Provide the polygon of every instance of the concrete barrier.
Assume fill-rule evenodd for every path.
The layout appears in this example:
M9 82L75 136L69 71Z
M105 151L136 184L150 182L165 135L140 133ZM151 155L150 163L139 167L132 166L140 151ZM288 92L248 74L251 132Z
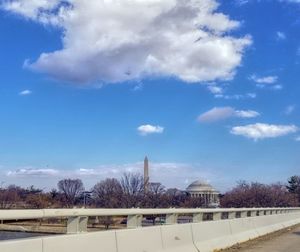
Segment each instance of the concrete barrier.
M283 215L273 215L254 217L244 218L225 220L210 222L204 222L196 224L192 224L192 230L194 243L198 250L202 252L211 252L218 249L223 249L239 243L245 242L263 235L274 232L287 227L300 223L300 218L296 219L300 214L285 214Z
M34 238L17 240L5 241L0 241L0 252L100 252L208 252L229 247L235 244L247 241L278 230L295 225L300 223L300 209L272 209L267 208L259 210L253 209L211 209L207 209L203 210L199 209L169 209L141 210L137 209L129 210L125 210L126 214L136 215L136 217L148 214L154 210L156 214L165 213L168 225L112 231L107 231L88 233L83 233ZM71 214L72 218L83 218L87 219L89 213L93 215L99 214L105 216L108 214L108 210L103 212L94 210L84 211L75 209L71 211L57 210L50 211L42 210L43 215L41 215L41 211L24 211L24 218L31 218L36 212L39 219L42 216L63 215L67 216ZM172 215L176 217L176 216L184 211L194 216L193 221L196 223L186 224L177 224L177 218L167 218ZM22 211L12 211L11 215L4 210L2 217L4 219L22 217ZM205 221L201 222L202 218L198 218L204 213L213 213L214 219L214 221ZM223 211L230 213L228 220L220 220ZM267 213L267 215L253 216L257 211ZM237 212L242 212L242 218L235 218ZM117 215L125 213L122 210L115 210ZM248 217L247 212L251 213L252 217ZM194 215L199 215L196 219Z
M162 226L161 228L163 247L163 251L178 252L198 252L194 245L193 240L191 224L175 224L177 225ZM130 252L132 251L127 251Z
M231 232L232 236L235 241L235 243L239 243L249 241L247 240L253 239L259 236L259 235L256 230L254 223L254 220L261 217L251 217L249 218L231 219L230 222Z
M203 222L196 224L192 224L192 228L193 236L194 243L197 249L202 252L206 252L213 251L217 249L226 248L236 243L231 234L231 230L229 220L222 220L218 221L213 221Z
M294 217L293 214L281 214L277 216L277 219L279 223L281 223L283 228L285 228L300 223L300 221L296 218L298 217ZM293 219L294 218L296 219Z
M15 240L0 242L0 251L3 252L42 252L43 246L42 239L40 238L34 238L36 239L31 239Z
M253 221L256 231L257 232L259 236L266 235L266 234L274 232L284 228L284 222L281 222L280 217L279 217L276 215L266 215L268 216L263 216L254 218Z
M285 225L289 226L299 224L300 222L300 214L298 213L290 213L287 215L281 215L283 219L284 217L286 221L284 224Z
M122 230L116 231L116 237L118 252L153 252L162 251L163 247L161 229L158 225L157 227L141 228L129 230ZM102 251L105 252L107 251Z
M71 235L67 235L48 237L42 238L43 242L43 250L32 250L27 252L88 252L117 252L117 248L116 241L115 231L108 231L106 232L98 232L82 234ZM23 250L19 250L19 252L24 252Z

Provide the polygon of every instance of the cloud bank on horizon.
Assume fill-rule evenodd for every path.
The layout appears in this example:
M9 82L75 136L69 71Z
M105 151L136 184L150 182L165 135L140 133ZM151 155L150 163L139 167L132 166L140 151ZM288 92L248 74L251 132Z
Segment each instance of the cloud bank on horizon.
M78 83L113 83L139 79L149 76L169 76L177 78L185 82L192 83L219 80L230 80L235 74L236 68L240 66L245 49L252 43L251 37L247 35L240 37L231 36L230 32L240 26L240 22L233 20L228 16L218 11L218 3L214 0L166 0L162 1L154 0L112 0L108 1L100 0L37 0L33 1L21 0L9 0L2 3L2 8L8 11L43 24L56 26L62 29L62 36L63 48L56 51L42 53L36 61L31 64L31 59L24 62L25 67L41 72L60 80Z
M46 168L46 169L31 167L26 167L4 171L0 170L0 174L3 179L5 179L6 183L15 182L22 186L29 187L33 180L37 186L46 187L45 189L50 190L55 187L58 180L66 178L77 178L79 177L85 182L86 188L90 188L100 180L98 179L115 178L119 179L124 173L132 172L131 173L143 173L143 161L134 163L119 165L114 164L112 165L104 165L92 168L81 168L70 170L65 170L53 168ZM151 170L151 182L160 182L169 188L176 187L183 189L185 189L189 183L193 182L195 179L200 177L209 183L214 178L218 177L220 179L214 179L214 183L218 183L217 188L221 190L225 190L229 189L226 175L221 176L211 169L207 167L197 164L176 163L166 162L150 162Z

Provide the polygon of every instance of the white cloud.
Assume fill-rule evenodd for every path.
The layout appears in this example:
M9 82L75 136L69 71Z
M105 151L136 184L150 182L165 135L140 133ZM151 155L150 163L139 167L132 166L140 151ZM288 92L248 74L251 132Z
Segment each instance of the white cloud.
M207 87L209 91L213 94L218 95L223 94L224 91L222 87L217 86L213 85L210 85Z
M291 105L287 106L284 112L286 115L291 115L295 110L296 106L294 105Z
M234 114L234 109L231 107L216 107L202 114L198 117L198 121L201 122L214 122L222 120L224 120L233 116Z
M54 169L44 169L26 168L22 168L14 171L9 171L7 172L7 176L22 176L20 177L29 176L35 176L39 177L48 176L55 176L59 174L59 171Z
M25 96L33 94L32 93L32 91L30 90L24 90L20 92L19 93L20 96Z
M234 108L230 107L214 107L214 108L202 114L198 117L198 121L200 122L207 123L219 121L234 117L243 118L252 118L256 117L260 115L258 112L251 110L235 110Z
M59 9L61 13L56 13L56 15L50 11L52 11L59 6L62 1L60 0L8 0L4 0L2 4L2 8L6 10L14 13L19 14L29 19L32 19L46 24L51 23L57 25L59 22L59 15L61 15L64 8L62 5Z
M60 26L64 32L62 36L63 48L53 52L42 53L36 61L31 63L27 60L24 65L34 70L45 73L55 78L72 82L83 83L92 82L111 83L144 78L150 75L155 76L172 76L191 83L196 82L231 79L234 75L237 67L240 66L245 49L251 44L252 40L249 36L238 38L230 35L230 31L239 27L240 23L218 11L218 3L214 0L109 0L15 0L5 1L3 8L10 11L42 23Z
M235 110L235 114L237 117L246 118L254 118L260 116L260 113L257 112L252 110L237 110L236 112Z
M145 136L149 135L150 134L160 134L164 132L164 128L160 126L155 126L147 124L148 125L142 125L137 128L138 131L140 135Z
M278 84L279 85L274 85L272 88L275 90L279 90L283 89L283 86Z
M283 89L283 86L281 84L277 84L278 80L278 76L271 76L257 77L256 75L252 75L248 78L251 80L255 82L257 87L260 88L266 88L274 90L279 90Z
M139 83L133 87L132 91L136 91L135 92L143 90L143 83L139 82L141 83Z
M231 129L231 133L235 135L239 135L256 140L258 140L268 138L274 138L287 135L290 134L295 133L298 131L298 127L294 125L274 125L270 124L256 123L257 124L252 124L244 126L238 126L234 127Z
M278 76L273 76L257 77L256 75L252 75L251 74L250 79L259 84L273 84L277 82L278 80Z
M215 94L215 98L222 98L226 100L233 100L250 99L255 99L257 97L256 93L248 93L246 94L235 94L231 95L221 94Z
M277 31L276 35L278 40L285 40L286 38L286 34L282 32L278 31Z

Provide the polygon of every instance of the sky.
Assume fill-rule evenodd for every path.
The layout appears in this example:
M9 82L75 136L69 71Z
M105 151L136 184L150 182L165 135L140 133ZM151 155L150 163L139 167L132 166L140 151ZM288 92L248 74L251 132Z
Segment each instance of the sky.
M33 185L46 190L56 187L57 181L63 178L82 178L87 189L106 177L119 177L125 172L142 172L144 156L148 155L150 162L150 175L153 182L161 181L165 186L184 189L189 183L199 179L207 181L223 192L233 187L241 180L269 183L284 182L292 175L299 174L300 152L300 1L295 0L90 0L0 0L0 185L17 184L23 186Z

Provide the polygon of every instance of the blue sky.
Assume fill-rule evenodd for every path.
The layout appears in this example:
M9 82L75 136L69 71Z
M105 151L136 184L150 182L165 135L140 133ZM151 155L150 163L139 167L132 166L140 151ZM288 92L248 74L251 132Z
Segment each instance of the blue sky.
M148 155L152 165L152 180L163 182L167 186L184 188L188 183L201 178L210 182L222 191L232 187L239 180L257 181L268 183L282 181L299 172L300 154L300 106L299 102L300 52L300 4L295 1L263 0L259 1L167 0L163 2L154 0L98 1L68 0L63 2L43 0L31 1L1 1L0 20L0 180L6 184L17 183L26 186L33 184L48 188L55 187L57 180L63 177L81 177L88 187L107 176L119 177L124 171L142 171L142 159Z

